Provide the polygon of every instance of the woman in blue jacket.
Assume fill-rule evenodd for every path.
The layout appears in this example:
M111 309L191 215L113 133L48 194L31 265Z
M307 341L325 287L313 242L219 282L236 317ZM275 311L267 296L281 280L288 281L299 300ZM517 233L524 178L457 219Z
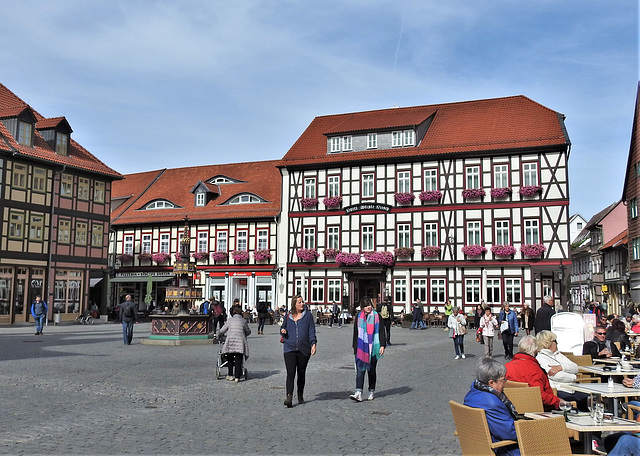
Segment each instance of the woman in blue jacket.
M310 312L306 310L301 296L297 295L292 297L290 310L285 316L280 331L283 337L284 351L284 359L287 373L286 382L286 398L284 402L285 407L291 408L295 377L297 372L297 391L299 404L305 403L303 396L306 377L306 370L310 357L316 353L316 345L317 341L314 321Z
M509 302L505 301L503 304L503 308L500 312L498 320L505 353L505 360L509 360L513 358L513 352L514 336L518 336L518 328L519 328L517 316L514 310L510 310ZM508 322L503 326L502 322ZM504 326L507 326L505 329Z

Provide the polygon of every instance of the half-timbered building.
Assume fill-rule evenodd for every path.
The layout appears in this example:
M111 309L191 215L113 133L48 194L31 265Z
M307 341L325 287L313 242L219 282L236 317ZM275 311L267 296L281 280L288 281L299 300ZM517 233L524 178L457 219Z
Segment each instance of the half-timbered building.
M622 198L626 205L628 218L628 245L629 293L631 301L638 304L640 301L640 219L638 216L638 209L640 198L640 82L637 91L631 138Z
M45 118L0 83L0 222L2 226L0 239L0 324L29 321L30 305L38 294L49 304L49 318L56 314L62 320L71 320L101 298L91 294L91 285L101 279L106 271L107 258L111 186L114 179L120 179L121 175L103 163L73 139L71 126L64 117Z
M203 297L222 301L229 307L235 298L244 305L252 307L261 300L272 306L278 275L276 264L276 240L280 209L281 178L273 160L261 162L215 165L159 170L126 175L124 180L114 184L111 220L113 229L112 250L115 273L111 281L113 294L110 300L113 308L126 294L130 294L142 311L149 308L144 301L149 285L155 306L160 309L165 307L166 288L173 283L173 266L186 219L190 230L192 260L197 266L195 286L204 288Z
M537 308L545 295L555 296L557 305L561 302L563 269L569 266L568 161L570 143L562 115L523 96L503 98L323 116L315 118L283 158L280 168L283 182L281 234L278 247L279 261L286 261L286 287L278 291L284 297L300 293L310 305L327 305L334 301L352 304L365 296L390 298L399 312L418 298L429 306L442 306L447 299L468 311L483 301L496 308L505 300L518 307L527 301Z

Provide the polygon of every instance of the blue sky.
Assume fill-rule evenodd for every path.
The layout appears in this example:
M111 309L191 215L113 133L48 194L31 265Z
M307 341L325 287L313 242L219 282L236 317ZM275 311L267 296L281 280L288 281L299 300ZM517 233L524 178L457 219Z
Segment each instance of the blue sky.
M0 33L1 82L46 117L65 115L74 130L73 137L112 168L124 174L160 168L281 158L316 115L509 96L521 94L566 115L566 125L571 140L570 177L571 214L579 212L587 219L621 197L638 83L638 1L626 0L379 0L234 0L108 0L0 1L3 21Z

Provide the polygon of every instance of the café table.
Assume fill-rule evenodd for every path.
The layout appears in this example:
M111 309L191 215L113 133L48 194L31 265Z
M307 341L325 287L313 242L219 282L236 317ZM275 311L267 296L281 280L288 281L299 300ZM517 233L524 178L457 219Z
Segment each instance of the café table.
M604 376L627 376L634 377L640 373L640 368L634 368L627 370L623 369L619 371L613 365L611 370L605 370L605 366L579 366L579 372L594 374Z
M628 431L635 432L640 432L640 423L638 422L616 417L611 420L604 420L599 423L591 417L589 413L580 412L577 414L569 413L568 418L570 420L565 423L567 428L578 432L580 436L583 446L584 454L592 454L592 434L595 432L624 432ZM558 416L558 412L532 412L525 413L525 417L531 419L543 419L555 416Z
M570 389L590 394L597 394L603 397L611 398L613 402L613 413L616 418L618 415L618 399L620 398L640 396L640 389L627 387L619 383L614 383L613 387L609 387L607 383L569 383L565 386Z
M597 363L610 364L616 365L622 360L618 357L612 357L610 358L595 358L593 359L593 363ZM634 359L628 360L628 357L625 357L625 360L627 360L632 364L640 364L640 359Z

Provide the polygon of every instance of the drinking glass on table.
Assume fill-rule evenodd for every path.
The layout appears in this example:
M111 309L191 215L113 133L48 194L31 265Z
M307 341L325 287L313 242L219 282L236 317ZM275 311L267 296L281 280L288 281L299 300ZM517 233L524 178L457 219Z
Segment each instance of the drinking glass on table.
M595 403L596 403L592 394L590 394L587 398L587 406L590 413L591 418L593 419L595 416Z
M564 419L565 417L565 422L569 421L567 414L568 411L571 410L572 406L571 402L560 400L559 405L559 409L563 411Z
M604 404L599 402L597 403L596 403L594 407L595 409L595 420L600 424L602 423L604 415Z

